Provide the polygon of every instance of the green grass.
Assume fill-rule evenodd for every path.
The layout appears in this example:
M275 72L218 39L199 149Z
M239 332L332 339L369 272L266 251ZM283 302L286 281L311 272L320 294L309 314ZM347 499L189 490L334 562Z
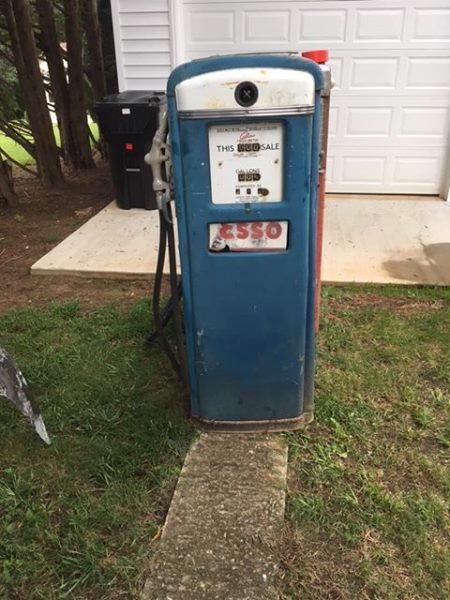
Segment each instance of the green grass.
M288 434L290 462L286 529L279 545L283 576L280 584L285 600L446 599L450 596L450 527L449 514L450 480L449 347L448 340L450 291L442 289L378 288L329 288L324 289L323 318L319 337L316 385L316 422L301 432ZM150 541L162 523L171 490L193 435L182 410L182 392L160 351L144 347L143 340L151 325L148 304L142 301L126 314L111 306L83 314L76 303L12 311L0 317L0 344L8 348L22 367L39 400L53 444L49 449L40 443L25 420L6 402L0 402L0 598L14 599L100 599L133 598L150 553Z
M303 432L288 435L290 458L288 519L282 551L284 564L284 598L321 599L446 599L450 597L450 355L450 291L445 289L353 288L327 288L325 292L324 311L319 339L316 384L316 422Z
M23 147L2 133L0 133L0 149L2 149L20 164L25 165L30 165L34 164L34 160ZM90 128L96 140L97 140L99 135L98 126L96 123L91 123ZM60 136L58 127L55 125L53 128L57 145L60 146Z
M0 133L0 149L4 150L7 154L17 161L19 164L26 165L34 164L34 160L28 153L24 148L8 137L2 133Z
M26 420L5 401L0 401L0 597L9 599L90 598L131 598L148 560L151 539L161 525L171 492L193 432L185 418L181 390L159 350L145 348L143 340L151 325L149 304L141 301L127 315L110 306L83 315L76 303L12 311L0 317L0 342L20 364L39 401L53 445L47 449L35 436Z

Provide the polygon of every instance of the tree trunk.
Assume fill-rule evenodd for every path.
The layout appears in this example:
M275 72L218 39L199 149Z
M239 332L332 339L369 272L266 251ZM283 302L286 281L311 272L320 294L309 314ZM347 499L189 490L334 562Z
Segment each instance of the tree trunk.
M55 110L60 130L62 148L64 161L68 164L76 167L75 163L77 154L71 129L70 116L70 102L66 76L61 50L58 41L58 36L54 19L53 0L36 0L36 6L41 32L40 41L40 45L46 57L50 78L51 88L55 104Z
M33 135L35 145L39 175L43 185L50 187L61 183L63 179L60 166L58 150L56 144L49 112L46 101L43 79L39 68L39 64L28 0L1 0L1 7L4 13L9 34L20 86Z
M98 13L102 35L101 39L103 59L106 83L106 88L107 94L118 93L118 87L114 37L111 12L111 0L99 0L98 5Z
M106 95L106 85L102 46L102 36L99 19L97 0L83 0L84 29L86 36L87 46L89 59L88 76L92 86L93 94L93 100L97 101Z
M11 207L15 206L17 201L17 197L13 187L12 170L10 164L6 161L0 156L0 197L6 204L6 205Z
M18 144L25 150L34 158L37 163L36 148L35 144L24 136L21 132L16 129L14 123L8 123L0 118L0 130L8 137L9 137Z
M91 168L95 166L92 156L89 137L89 132L87 120L87 112L84 89L84 77L82 59L82 43L81 32L79 24L79 15L80 11L79 0L64 0L65 26L66 35L70 102L71 124L72 129L77 148L77 166L80 168Z

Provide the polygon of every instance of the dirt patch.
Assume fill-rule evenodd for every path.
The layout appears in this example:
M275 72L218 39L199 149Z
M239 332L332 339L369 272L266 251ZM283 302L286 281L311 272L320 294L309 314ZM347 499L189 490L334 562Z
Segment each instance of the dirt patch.
M65 186L55 190L45 190L35 177L19 174L15 179L19 202L15 208L0 207L0 280L1 284L0 313L15 307L44 304L56 300L78 299L83 306L91 307L112 303L128 304L139 298L148 296L151 289L151 281L82 279L68 276L30 276L31 265L108 204L114 196L107 164L99 162L96 168L73 177L69 175Z
M364 311L374 309L388 310L402 315L413 314L419 312L442 309L444 305L444 301L435 299L425 300L416 300L406 297L389 297L369 293L365 293L360 295L350 295L344 299L340 298L327 298L327 304L331 310L337 309L345 307L346 310L359 310Z

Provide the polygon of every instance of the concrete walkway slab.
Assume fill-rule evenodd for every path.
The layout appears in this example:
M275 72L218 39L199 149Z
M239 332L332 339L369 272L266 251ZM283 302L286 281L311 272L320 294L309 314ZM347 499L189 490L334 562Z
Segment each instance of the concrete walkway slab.
M282 435L202 433L187 455L170 507L161 537L150 564L148 576L140 600L276 600L278 596L275 583L277 560L271 549L271 543L282 529L284 517L287 462L287 448Z
M326 203L323 263L323 280L327 282L346 283L345 282L450 285L450 204L440 199L421 197L389 197L328 195ZM32 266L31 274L66 274L91 277L112 278L150 278L155 271L158 240L158 217L155 212L138 209L121 210L111 203Z

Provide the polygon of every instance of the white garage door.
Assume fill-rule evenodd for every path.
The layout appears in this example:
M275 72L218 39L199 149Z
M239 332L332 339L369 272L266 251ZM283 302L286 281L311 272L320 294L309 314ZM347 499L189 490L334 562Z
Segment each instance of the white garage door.
M450 72L450 0L333 0L328 2L304 0L289 1L263 0L251 2L173 0L172 5L178 62L215 54L247 52L303 50L326 48L330 50L330 62L337 85L333 92L330 128L330 149L328 167L328 190L335 192L432 194L445 193L448 168L448 131Z

